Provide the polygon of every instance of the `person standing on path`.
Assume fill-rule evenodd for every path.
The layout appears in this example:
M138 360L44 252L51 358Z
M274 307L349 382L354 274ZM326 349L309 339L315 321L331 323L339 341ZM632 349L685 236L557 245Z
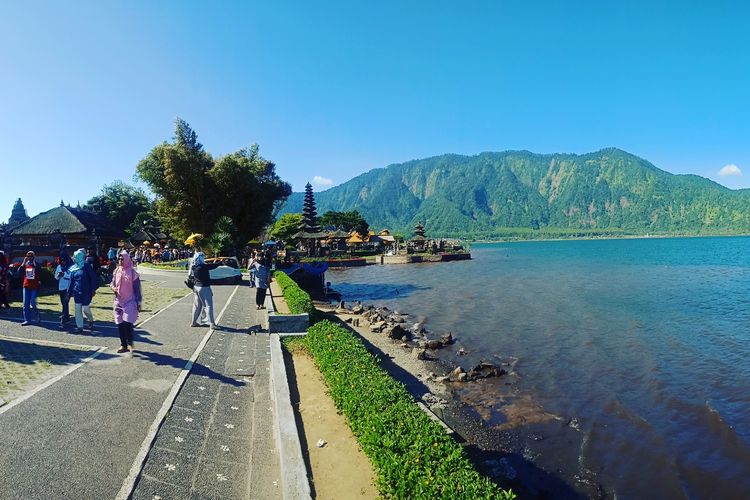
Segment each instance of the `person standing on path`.
M40 278L41 266L35 261L35 255L33 251L28 251L24 260L19 269L23 274L23 313L24 321L20 324L23 326L29 325L32 321L32 314L31 310L33 307L35 321L41 322L40 314L37 307L37 297L40 286Z
M58 282L58 289L61 305L60 327L63 329L70 320L69 307L70 296L68 295L68 291L70 284L70 269L72 262L66 251L62 250L60 253L59 263L55 271L55 278Z
M259 253L259 257L251 262L250 266L253 270L255 278L254 282L257 289L256 294L256 309L261 309L265 308L264 303L267 290L269 285L270 277L270 271L266 264L266 259Z
M10 308L9 299L10 294L9 263L7 257L4 251L0 251L0 312L5 312L5 310Z
M189 274L193 277L194 283L193 291L194 297L191 326L194 327L207 325L211 328L217 328L214 320L213 303L213 294L210 285L210 278L209 271L219 266L216 264L207 264L205 261L205 256L203 252L196 252Z
M114 272L110 286L114 293L113 309L115 322L117 325L121 343L121 348L116 352L121 353L129 351L134 353L133 340L133 331L141 306L142 299L140 278L138 274L133 267L133 264L127 251L123 250L119 255L117 260L118 265Z
M69 268L71 279L68 294L74 298L75 306L75 317L77 333L82 333L84 324L84 313L88 321L89 330L93 331L94 325L94 318L90 308L90 304L98 286L98 279L91 265L85 262L86 257L84 249L81 248L74 253L74 264Z

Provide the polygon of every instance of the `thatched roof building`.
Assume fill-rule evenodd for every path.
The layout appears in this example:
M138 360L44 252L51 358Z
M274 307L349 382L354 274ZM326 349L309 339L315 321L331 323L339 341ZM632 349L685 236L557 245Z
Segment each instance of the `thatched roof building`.
M50 237L57 237L62 236L69 245L87 245L98 239L100 244L107 246L117 246L117 242L126 235L123 231L111 225L107 219L99 215L80 208L61 205L53 209L39 214L13 228L10 235L18 239L25 245L50 245Z

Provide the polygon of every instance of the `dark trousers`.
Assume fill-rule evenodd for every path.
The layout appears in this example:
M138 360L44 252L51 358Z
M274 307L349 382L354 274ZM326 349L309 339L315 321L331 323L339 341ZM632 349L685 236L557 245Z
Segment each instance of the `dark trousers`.
M264 304L267 288L262 288L258 287L256 293L256 305L259 306L263 306Z
M133 345L133 331L134 327L133 323L123 322L118 325L118 330L122 347L127 347Z
M69 305L70 299L67 291L59 291L60 302L62 307L61 323L67 323L70 319L69 309Z

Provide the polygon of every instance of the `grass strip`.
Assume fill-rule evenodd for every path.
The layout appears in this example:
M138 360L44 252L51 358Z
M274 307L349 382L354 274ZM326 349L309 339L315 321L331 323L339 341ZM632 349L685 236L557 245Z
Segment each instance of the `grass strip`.
M340 326L326 320L316 324L309 329L306 338L307 347L326 381L335 405L346 417L365 454L369 457L378 475L377 486L383 498L476 499L512 499L517 497L511 490L504 490L477 472L458 443L448 436L440 425L433 421L419 408L406 388L385 372L368 352L360 340Z
M181 259L172 261L160 263L143 262L138 265L141 266L157 269L163 269L172 270L176 269L185 270L187 269L187 265L190 259Z
M285 273L281 271L274 271L273 276L281 288L284 298L289 308L291 314L300 314L307 313L312 315L315 311L310 295L299 287L296 282Z

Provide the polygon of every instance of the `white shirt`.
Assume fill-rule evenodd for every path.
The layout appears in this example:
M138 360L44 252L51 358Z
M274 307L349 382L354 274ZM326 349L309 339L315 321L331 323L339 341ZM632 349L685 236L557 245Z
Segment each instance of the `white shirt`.
M62 271L61 265L58 265L55 272L55 279L58 280L58 291L64 291L68 290L70 284L71 276L70 271L65 271L62 277L58 276Z

